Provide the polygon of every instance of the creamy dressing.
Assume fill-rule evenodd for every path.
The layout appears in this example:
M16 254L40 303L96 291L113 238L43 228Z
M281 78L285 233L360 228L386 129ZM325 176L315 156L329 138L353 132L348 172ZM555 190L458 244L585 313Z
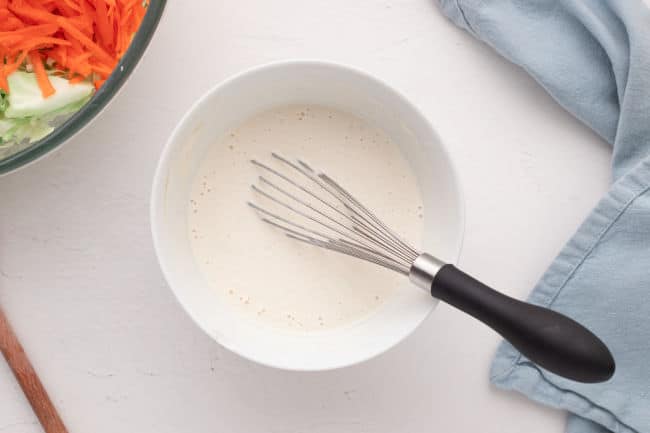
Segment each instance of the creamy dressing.
M300 158L334 178L414 246L419 247L422 224L422 204L415 178L397 146L383 130L347 113L319 106L293 105L274 109L252 117L216 141L207 151L194 180L188 205L188 233L195 259L209 285L232 310L261 326L270 326L293 332L313 332L346 325L362 319L390 301L404 276L369 263L291 240L280 231L263 223L246 202L256 198L250 188L261 172L249 162L252 158L271 163L270 152L277 152L289 158Z

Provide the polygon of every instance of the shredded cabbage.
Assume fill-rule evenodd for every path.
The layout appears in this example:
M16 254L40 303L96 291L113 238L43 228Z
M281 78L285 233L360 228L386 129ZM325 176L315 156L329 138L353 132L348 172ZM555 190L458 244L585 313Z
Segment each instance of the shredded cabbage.
M78 111L92 96L94 88L90 83L85 82L70 84L67 79L56 76L49 77L57 92L48 98L43 98L34 73L19 71L15 71L7 77L10 93L6 94L0 90L0 147L5 147L13 143L19 143L25 141L36 141L44 137L53 131L55 122L62 117Z

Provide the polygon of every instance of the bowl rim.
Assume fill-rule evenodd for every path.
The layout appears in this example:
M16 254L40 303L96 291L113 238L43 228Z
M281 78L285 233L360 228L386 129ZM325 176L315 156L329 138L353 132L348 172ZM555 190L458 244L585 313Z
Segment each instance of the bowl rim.
M146 14L127 51L120 60L106 81L84 106L48 135L0 161L0 176L8 174L39 160L68 141L92 122L106 107L119 91L140 62L157 28L165 9L167 0L149 0Z
M440 144L440 149L447 161L456 189L458 220L458 237L455 248L455 253L448 263L457 265L463 248L466 226L466 210L464 192L459 173L446 145L437 132L432 123L417 106L410 101L406 96L383 80L359 68L333 61L314 58L290 58L254 65L230 76L209 88L186 110L170 134L161 152L153 178L149 209L150 227L155 255L166 283L178 303L196 326L204 332L211 340L235 354L251 362L279 370L301 372L324 372L357 365L379 356L401 343L423 324L435 309L435 304L412 329L381 349L350 361L346 361L322 367L305 367L275 363L251 356L229 342L217 339L206 325L199 320L181 298L179 293L171 283L170 273L163 261L158 235L161 218L158 212L166 185L166 170L172 150L180 135L194 115L213 95L232 83L253 74L261 73L268 69L299 66L306 66L332 68L355 74L380 85L410 107L417 115L423 119Z

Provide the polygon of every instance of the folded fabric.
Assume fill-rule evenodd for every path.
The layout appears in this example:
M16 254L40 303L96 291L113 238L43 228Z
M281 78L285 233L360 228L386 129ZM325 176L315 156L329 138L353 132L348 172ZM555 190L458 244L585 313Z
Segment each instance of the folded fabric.
M491 380L498 386L518 391L539 402L568 410L567 431L571 433L650 432L650 155L650 11L641 0L439 0L444 13L458 25L528 72L567 110L594 130L613 146L612 168L614 181L610 189L569 241L533 290L529 300L569 315L594 331L610 347L617 362L617 371L610 381L600 384L582 384L559 377L532 364L506 342L501 344L493 364Z

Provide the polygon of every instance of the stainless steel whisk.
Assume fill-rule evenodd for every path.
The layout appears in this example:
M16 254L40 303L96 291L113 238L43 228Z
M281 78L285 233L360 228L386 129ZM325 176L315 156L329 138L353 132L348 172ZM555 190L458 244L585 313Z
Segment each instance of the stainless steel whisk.
M263 221L283 231L290 238L367 261L408 276L411 282L437 298L469 314L494 329L532 361L554 373L574 380L589 383L605 381L613 375L615 368L614 359L605 344L589 330L573 320L557 312L517 300L494 290L458 269L454 265L445 263L432 255L418 251L407 243L350 193L327 174L315 169L300 159L293 161L272 152L274 166L254 160L250 161L264 173L259 176L259 185L251 185L258 198L280 211L272 211L267 207L251 202L247 202L260 216Z

